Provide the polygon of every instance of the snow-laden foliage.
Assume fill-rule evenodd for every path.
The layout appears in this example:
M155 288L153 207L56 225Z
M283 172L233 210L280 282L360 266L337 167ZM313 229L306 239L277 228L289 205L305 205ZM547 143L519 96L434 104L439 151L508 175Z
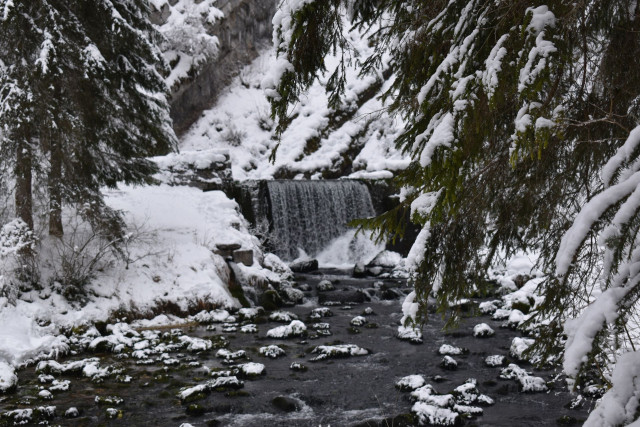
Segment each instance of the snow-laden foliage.
M123 225L118 213L105 206L100 190L101 186L115 186L117 182L138 183L150 182L157 168L146 156L171 151L177 143L169 115L166 86L161 74L166 65L155 43L157 36L148 19L148 4L143 1L117 0L89 0L73 2L50 0L19 2L2 0L0 6L3 12L0 24L0 169L16 183L12 189L17 216L33 229L35 209L43 206L43 216L49 220L49 234L62 237L62 205L73 205L80 215L91 224L95 231L109 239L121 237Z
M3 225L0 231L0 259L1 259L10 255L14 255L25 249L32 250L36 241L33 232L23 220L15 219Z
M402 234L405 212L423 227L406 263L415 273L416 301L423 304L418 314L426 317L426 300L433 291L442 308L471 295L497 257L509 256L522 249L539 252L539 267L547 277L538 287L544 298L528 316L530 322L541 321L542 329L535 351L559 353L566 347L565 366L572 385L579 388L588 377L614 386L609 396L631 396L620 381L613 381L610 370L622 352L633 351L639 343L636 300L640 289L638 240L640 203L640 147L640 7L636 1L589 0L581 3L562 1L450 0L445 2L384 0L377 2L285 2L286 19L274 32L277 53L286 66L273 82L272 111L282 132L289 123L288 106L295 104L319 73L325 73L324 56L336 49L345 61L327 72L335 76L330 90L335 100L345 90L340 84L342 65L353 59L341 31L345 15L356 28L369 30L374 53L366 58L356 58L364 74L375 71L386 54L394 80L384 95L389 112L403 118L407 125L395 144L412 158L412 164L395 180L403 187L401 207L365 224L384 234ZM600 419L606 425L622 422L613 418Z
M219 39L212 33L216 23L224 17L223 12L216 7L216 0L179 0L175 1L159 0L152 0L151 3L161 17L161 22L157 22L157 28L164 38L160 44L165 59L171 66L171 71L166 80L168 86L173 89L183 80L198 73L202 64L206 61L215 57L218 53Z

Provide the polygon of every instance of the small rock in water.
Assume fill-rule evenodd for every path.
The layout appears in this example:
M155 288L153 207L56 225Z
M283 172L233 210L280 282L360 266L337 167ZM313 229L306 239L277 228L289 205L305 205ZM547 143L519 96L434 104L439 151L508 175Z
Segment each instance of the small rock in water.
M325 292L335 290L335 288L331 281L327 280L321 280L316 286L316 290L319 292Z
M485 358L485 364L490 367L495 367L502 366L504 365L506 361L506 357L502 355L492 355Z
M419 328L415 327L407 326L402 326L402 325L398 327L398 332L397 337L398 339L408 341L413 344L423 344L423 339L422 332Z
M122 418L123 414L124 413L120 410L113 408L107 408L105 412L106 412L106 417L109 419L115 419Z
M367 323L367 319L365 317L361 316L355 316L350 322L351 325L356 326L362 326Z
M473 331L474 338L475 337L482 338L494 336L495 332L489 325L485 323L480 323L482 324L475 325Z
M330 324L325 322L320 322L322 323L314 323L312 326L313 329L320 330L325 330L330 329Z
M324 307L319 307L321 308L317 308L313 309L309 317L312 319L318 319L324 317L331 317L333 316L333 312L328 308Z
M222 332L230 333L235 332L237 331L237 327L236 324L224 324L222 327Z
M515 329L519 326L525 321L526 317L524 313L519 310L515 309L513 309L509 315L508 319L507 320L502 326L514 329Z
M241 332L244 333L257 333L258 331L257 325L255 324L246 324L248 325L243 325L241 328Z
M202 324L217 323L228 322L235 321L235 319L227 310L221 309L215 309L217 310L206 311L202 311L192 317L194 321Z
M486 314L491 314L495 313L501 303L502 302L498 300L494 300L492 301L486 301L479 304L479 309L481 313Z
M265 365L258 363L251 362L239 365L238 367L243 374L248 377L254 377L266 374L265 373Z
M310 361L319 361L324 360L330 358L336 358L354 356L365 355L369 354L369 351L356 345L352 344L342 344L338 345L325 345L319 346L313 349L312 353L318 353L320 354Z
M264 313L264 309L261 307L254 307L250 308L243 308L239 309L238 314L241 320L252 320L263 313Z
M305 283L302 283L297 285L298 289L304 292L308 292L312 290L311 286L309 284Z
M286 338L305 335L307 330L306 325L302 322L298 320L293 320L289 325L281 326L271 329L267 333L267 337L274 338Z
M516 379L519 383L523 392L540 392L547 391L548 389L546 382L540 377L531 376L530 373L515 364L510 364L509 366L503 369L500 374L500 378L505 379Z
M450 370L456 370L458 366L458 364L455 359L454 360L451 356L445 355L440 365L445 369Z
M534 339L528 338L514 337L510 349L510 354L516 359L522 361L527 359L524 354L529 347L535 343Z
M285 396L279 396L272 399L272 404L277 408L283 411L288 412L292 412L297 411L300 409L299 405L297 401L289 397Z
M264 356L274 359L286 355L285 351L281 348L275 345L271 345L263 347L259 348L259 353Z
M185 335L179 336L179 341L183 343L187 350L194 352L208 350L212 348L212 341L195 337L190 337Z
M366 307L363 311L363 315L373 315L374 313L373 309L370 307Z
M96 396L94 400L96 404L101 405L105 404L110 405L114 405L116 406L122 404L125 400L117 396L107 396L103 397L99 396Z
M355 264L354 269L352 275L356 278L365 277L366 275L366 268L364 264L365 263L359 262Z
M217 351L216 356L218 358L224 359L227 361L234 361L246 357L246 352L243 350L239 350L235 352L230 351L226 349L221 349Z
M317 259L304 259L302 260L295 261L288 265L292 272L302 273L317 270L319 266Z
M404 377L399 380L395 383L396 388L400 389L402 391L412 391L425 385L426 381L422 375L410 375L405 377Z
M0 393L8 392L16 388L18 382L18 378L15 373L14 368L4 361L0 361Z
M506 319L510 316L511 312L511 310L507 309L496 309L492 316L493 321L494 320L502 320Z
M279 290L280 294L288 301L294 304L299 304L303 302L304 298L304 292L298 289L294 288L289 282L284 282L280 285Z
M41 390L38 394L39 397L44 400L49 400L53 399L53 397L52 393L48 390L44 389L45 390Z
M79 416L79 412L77 408L75 407L70 407L70 408L66 410L64 416L67 418L75 418Z
M439 348L438 353L441 355L460 355L469 351L463 348L457 347L448 344L444 344Z
M298 316L293 313L285 311L275 311L277 312L273 312L269 317L269 320L284 323L289 323L294 320L298 320Z
M174 358L163 359L163 363L168 366L175 366L180 364L180 362L178 359Z
M54 380L49 388L50 391L67 391L69 390L70 382L69 380Z
M50 383L55 380L55 377L51 375L44 374L40 374L38 377L39 382L43 384Z
M308 368L304 365L298 362L294 362L290 365L290 369L296 371L303 372L307 371Z

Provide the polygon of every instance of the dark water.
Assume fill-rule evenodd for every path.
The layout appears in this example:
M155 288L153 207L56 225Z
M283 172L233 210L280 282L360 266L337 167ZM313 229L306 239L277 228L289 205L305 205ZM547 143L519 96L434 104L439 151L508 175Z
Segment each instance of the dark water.
M55 392L52 400L43 400L37 396L39 382L33 366L19 372L20 385L17 391L1 398L0 411L41 406L56 406L56 415L45 421L53 425L83 426L106 425L149 426L178 426L185 422L197 426L220 425L236 426L401 425L399 415L409 413L412 405L409 394L395 389L394 384L400 377L420 373L441 393L447 393L469 378L477 379L479 391L495 399L495 405L484 408L484 415L465 421L466 425L497 426L533 426L556 425L560 417L569 416L579 420L585 419L589 408L573 410L563 408L573 398L558 380L554 389L546 393L527 394L519 392L516 382L498 379L500 368L485 367L484 357L495 354L508 355L511 341L519 333L500 327L501 323L486 316L465 319L458 330L446 334L441 331L442 321L435 317L424 329L424 344L416 345L395 338L400 315L401 295L409 291L404 282L386 281L374 288L372 279L351 279L344 276L324 276L337 281L334 291L320 294L322 301L340 301L341 305L329 307L334 316L311 320L307 317L319 299L314 286L323 276L299 276L299 283L308 283L312 289L305 292L311 303L285 309L298 315L309 327L316 322L329 322L332 336L280 339L266 338L267 330L280 325L264 317L257 319L258 333L223 332L220 323L212 331L200 325L182 329L189 336L211 338L217 346L226 345L230 351L245 350L249 358L237 361L242 364L250 360L266 365L266 375L253 379L244 379L244 387L238 390L215 391L192 403L183 403L176 397L181 388L203 383L211 378L202 368L187 366L194 361L212 370L229 368L216 355L217 349L193 353L180 350L169 354L181 363L169 367L158 361L149 365L137 365L134 359L107 353L86 353L64 358L61 362L98 356L102 366L121 368L123 372L109 376L99 385L79 375L56 375L57 379L71 380L69 391ZM369 350L369 355L312 362L314 346L328 343L354 344ZM440 368L442 358L435 352L444 343L469 348L469 354L455 357L459 367L455 372ZM270 359L259 354L258 348L275 343L286 351L286 357ZM497 332L493 338L479 339L472 336L473 326L483 321ZM354 328L349 324L352 318L363 313L367 306L375 313L366 316L370 326ZM117 396L125 400L121 403L97 404L96 397ZM393 299L362 302L363 294L356 289L369 289L369 295ZM517 364L548 380L556 374L551 371L537 371L523 363ZM64 412L71 406L79 408L80 416L72 419L64 418ZM297 372L290 369L291 362L300 362L309 369L305 372ZM115 408L118 413L113 420L107 419L106 408ZM0 414L0 425L12 425L14 420ZM430 379L437 375L444 377L444 382L436 383ZM122 383L125 374L132 377L131 383ZM285 404L277 406L271 402L277 397Z

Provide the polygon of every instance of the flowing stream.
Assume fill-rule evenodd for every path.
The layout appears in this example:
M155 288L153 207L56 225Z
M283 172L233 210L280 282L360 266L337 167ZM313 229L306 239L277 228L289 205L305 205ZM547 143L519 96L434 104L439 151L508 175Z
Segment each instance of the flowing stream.
M144 426L178 426L185 422L195 426L363 426L412 425L408 416L413 404L409 393L396 389L395 384L399 378L419 373L441 393L448 393L471 377L476 380L478 390L495 401L495 405L483 407L483 415L462 420L462 425L503 426L534 426L557 425L558 420L580 424L586 417L590 402L571 410L565 407L573 398L553 371L539 371L525 363L517 362L521 367L545 379L552 388L548 392L522 393L516 381L498 378L502 367L489 367L483 362L488 355L509 355L511 340L519 334L487 316L472 317L473 307L457 330L444 333L442 320L435 314L423 330L423 344L413 344L396 338L402 298L410 291L403 280L354 279L340 272L324 270L312 275L299 275L297 280L307 299L306 304L285 308L306 324L307 332L299 337L277 338L266 336L269 330L289 324L270 319L270 313L244 318L237 314L232 317L203 320L180 327L150 328L125 333L116 346L95 345L93 352L79 345L75 351L36 373L36 365L18 371L20 382L16 392L0 397L0 426L18 424L25 411L32 410L29 421L53 425L84 426L109 425ZM315 361L318 345L352 344L366 350L366 354ZM459 364L456 370L443 369L437 349L443 344L465 347L470 351L455 358ZM236 375L242 382L203 390L183 400L178 397L186 389L202 386L221 376ZM264 365L264 375L243 378L236 367L250 362ZM473 326L483 321L496 331L495 336L482 339L472 336ZM286 354L274 359L261 354L260 348L277 344ZM320 290L317 285L322 279L330 279L334 289ZM194 338L209 340L214 344L208 349L199 348ZM90 368L74 371L70 362L79 360ZM318 308L332 313L327 317L310 316ZM226 359L220 357L220 349L230 352L244 351ZM359 315L367 322L355 327L351 321ZM306 370L292 370L293 362L305 366ZM77 413L64 414L73 406ZM110 344L108 336L101 344Z

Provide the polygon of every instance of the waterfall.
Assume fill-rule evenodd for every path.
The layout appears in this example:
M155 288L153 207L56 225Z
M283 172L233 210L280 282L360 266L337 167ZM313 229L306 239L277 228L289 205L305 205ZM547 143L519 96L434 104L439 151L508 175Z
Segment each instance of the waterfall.
M272 227L273 243L276 254L287 260L295 259L299 253L298 248L302 249L311 256L315 256L333 240L348 231L348 224L352 219L372 217L375 213L367 185L354 180L317 181L290 180L292 181L267 181L267 204Z

